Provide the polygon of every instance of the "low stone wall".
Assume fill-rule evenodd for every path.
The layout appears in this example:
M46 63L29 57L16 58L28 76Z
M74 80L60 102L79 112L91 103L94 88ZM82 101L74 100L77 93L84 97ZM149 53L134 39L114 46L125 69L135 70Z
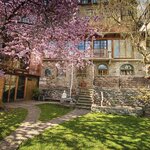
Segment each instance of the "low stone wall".
M131 107L127 107L123 106L123 107L120 106L116 107L112 107L102 106L92 105L91 110L94 112L100 112L110 114L115 114L126 115L139 116L143 116L143 111L141 107L137 107L133 108Z
M107 88L130 88L145 87L150 87L150 79L147 79L143 77L128 77L122 76L124 77L120 76L122 77L116 76L112 76L98 77L99 76L95 77L94 81L94 85L99 87L104 88L104 87Z
M60 100L65 89L67 96L68 99L70 97L70 93L69 88L65 87L50 87L45 89L40 89L41 91L40 98L38 99L43 100ZM75 97L75 93L72 93L72 97L74 98ZM73 92L75 91L73 90L72 90Z
M134 107L137 106L136 101L132 99L137 95L137 89L115 89L109 88L111 89L106 89L98 87L95 87L94 90L94 95L93 100L94 104L96 104L102 106L130 106ZM102 97L101 92L103 92L103 103L102 101Z

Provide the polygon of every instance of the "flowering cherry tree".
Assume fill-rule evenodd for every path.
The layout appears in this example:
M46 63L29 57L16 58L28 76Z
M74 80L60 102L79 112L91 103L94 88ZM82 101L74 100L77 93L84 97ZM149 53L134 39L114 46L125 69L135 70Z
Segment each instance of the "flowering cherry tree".
M39 61L39 57L44 56L51 58L64 58L76 63L78 62L84 57L85 53L77 51L77 46L79 43L85 36L88 32L88 20L78 17L78 1L76 0L16 0L0 0L0 55L7 55L11 58L23 59L26 64L30 63L30 57L31 53L37 54L37 59L34 59L35 63L42 63Z

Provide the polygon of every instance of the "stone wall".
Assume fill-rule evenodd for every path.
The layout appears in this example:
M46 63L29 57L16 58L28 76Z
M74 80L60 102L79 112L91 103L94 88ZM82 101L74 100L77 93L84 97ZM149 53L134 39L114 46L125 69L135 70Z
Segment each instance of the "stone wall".
M71 73L72 69L71 66L67 66L67 62L63 63L66 65L66 67L65 74L61 75L58 74L58 70L56 66L57 61L44 61L43 63L44 67L42 69L42 73L40 78L39 85L40 89L48 89L52 87L55 87L56 89L60 87L65 88L69 88L71 83ZM78 88L83 86L87 87L91 87L93 84L93 77L94 69L92 72L92 65L89 65L86 69L86 74L84 75L79 74L79 73L75 67L74 65L73 73L74 71L73 78L73 89L78 89ZM51 70L51 74L50 76L46 76L45 73L46 68Z
M86 68L86 74L84 75L79 75L76 67L74 66L73 86L74 89L78 89L80 87L91 88L93 85L93 78L94 80L94 85L101 87L116 88L134 88L138 86L149 86L150 82L144 78L145 73L142 68L143 68L143 64L141 62L137 61L129 61L113 60L111 63L99 61L94 62L94 65L88 65ZM39 84L40 88L48 88L52 86L53 87L70 87L71 77L71 71L72 69L67 62L63 61L62 62L57 60L44 60L43 63L42 73L41 75ZM131 64L134 68L134 75L126 76L124 75L120 76L120 67L124 64ZM108 75L106 76L99 76L98 73L98 66L101 64L107 64L108 68ZM59 75L58 70L56 66L57 63L62 64L65 69L65 74L61 75ZM45 76L45 72L46 68L51 70L51 75L49 76Z
M134 100L133 99L137 94L137 89L104 89L103 87L103 89L99 87L95 87L94 90L94 96L93 103L102 106L100 105L107 106L130 106L135 107L137 106L137 102ZM102 93L103 95L103 100L102 97Z
M131 76L127 77L123 76L125 77L113 76L108 76L98 77L99 76L95 77L94 81L94 85L102 88L133 88L146 87L150 87L150 79L147 79L143 77L133 77Z
M61 75L58 73L58 70L56 66L57 61L44 61L43 63L44 67L42 69L41 78L40 76L39 86L42 90L43 88L58 87L69 87L70 83L70 74L69 72L71 71L65 71L68 73ZM46 69L50 69L51 72L52 73L48 76L45 75L45 71Z
M70 96L70 89L65 87L51 87L47 89L41 89L41 97L40 95L39 100L46 100L50 101L53 100L60 101L63 93L65 91L67 95L67 98L71 97ZM77 93L76 92L73 88L72 92L72 96L75 100L76 98Z
M129 61L118 59L115 59L111 60L111 62L102 61L98 61L94 62L95 66L94 68L95 70L95 76L98 76L98 67L100 64L104 64L108 66L108 76L118 76L123 77L125 76L120 76L120 67L125 64L129 64L133 66L134 70L134 72L133 76L142 77L146 75L145 70L144 65L141 61L137 61L133 59L134 60L127 60Z

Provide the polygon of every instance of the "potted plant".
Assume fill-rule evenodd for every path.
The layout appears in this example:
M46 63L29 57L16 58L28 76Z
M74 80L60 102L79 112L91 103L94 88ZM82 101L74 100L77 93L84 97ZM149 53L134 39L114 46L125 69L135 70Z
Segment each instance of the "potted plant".
M33 90L33 94L32 98L35 100L39 100L40 93L41 93L39 88L37 88Z

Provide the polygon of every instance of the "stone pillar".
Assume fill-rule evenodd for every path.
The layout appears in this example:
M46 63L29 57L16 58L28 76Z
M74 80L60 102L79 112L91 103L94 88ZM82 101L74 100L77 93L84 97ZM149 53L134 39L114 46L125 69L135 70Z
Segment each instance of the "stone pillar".
M108 50L108 58L111 59L112 58L112 54L111 50Z

